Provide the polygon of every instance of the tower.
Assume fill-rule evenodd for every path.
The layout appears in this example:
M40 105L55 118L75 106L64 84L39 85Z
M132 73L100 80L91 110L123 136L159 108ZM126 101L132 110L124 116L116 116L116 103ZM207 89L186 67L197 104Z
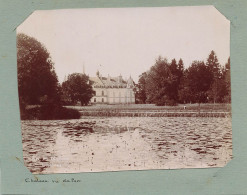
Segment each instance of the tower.
M133 88L134 85L132 77L130 76L127 82L127 88Z

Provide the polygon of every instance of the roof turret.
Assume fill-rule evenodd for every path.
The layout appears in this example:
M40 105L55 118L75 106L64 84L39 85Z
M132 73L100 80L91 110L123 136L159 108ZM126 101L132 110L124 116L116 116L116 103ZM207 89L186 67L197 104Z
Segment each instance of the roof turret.
M135 85L134 84L132 77L130 76L127 82L127 88L131 88Z

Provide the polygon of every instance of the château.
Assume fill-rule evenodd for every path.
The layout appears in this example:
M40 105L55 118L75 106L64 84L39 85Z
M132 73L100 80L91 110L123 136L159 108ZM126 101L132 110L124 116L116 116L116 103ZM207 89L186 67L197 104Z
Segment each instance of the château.
M93 97L91 99L91 104L133 104L135 103L135 99L134 88L135 87L133 79L132 80L131 75L128 80L124 80L121 75L116 77L111 77L109 74L107 77L103 77L97 70L96 77L89 77L91 83L92 81L92 86L95 93Z

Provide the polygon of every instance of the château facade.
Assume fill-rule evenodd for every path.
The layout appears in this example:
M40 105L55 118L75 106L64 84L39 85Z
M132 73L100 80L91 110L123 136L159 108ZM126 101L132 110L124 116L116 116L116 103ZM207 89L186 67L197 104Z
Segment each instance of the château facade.
M104 77L99 74L99 72L97 72L95 77L89 77L91 83L92 81L92 86L95 93L93 97L91 99L91 104L134 104L135 102L134 86L134 82L130 75L129 79L126 81L124 80L121 75L117 77L110 77L108 74L108 77Z

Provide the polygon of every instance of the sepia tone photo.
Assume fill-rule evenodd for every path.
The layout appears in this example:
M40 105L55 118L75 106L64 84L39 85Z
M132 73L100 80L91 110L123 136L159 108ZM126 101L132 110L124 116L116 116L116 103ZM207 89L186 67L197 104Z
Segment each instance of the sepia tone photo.
M123 8L73 9L34 11L17 29L17 54L18 84L24 164L34 174L69 173L159 169L203 168L224 167L232 158L231 91L230 68L230 21L213 6L193 6L189 7Z

